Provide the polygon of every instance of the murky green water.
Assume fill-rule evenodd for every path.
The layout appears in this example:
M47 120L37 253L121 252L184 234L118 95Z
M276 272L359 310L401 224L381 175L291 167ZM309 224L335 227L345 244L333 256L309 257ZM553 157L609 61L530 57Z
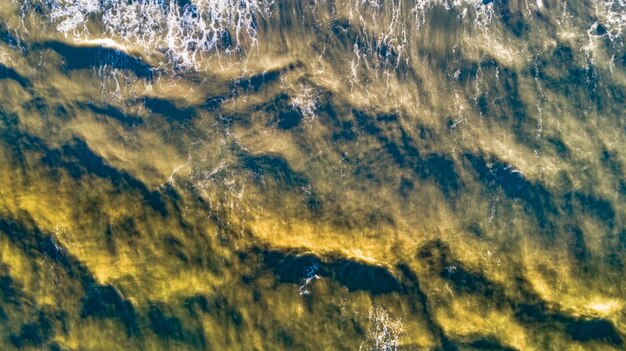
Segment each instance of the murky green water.
M3 350L626 350L626 49L626 3L622 0L491 0L310 0L4 0L0 5L0 343Z

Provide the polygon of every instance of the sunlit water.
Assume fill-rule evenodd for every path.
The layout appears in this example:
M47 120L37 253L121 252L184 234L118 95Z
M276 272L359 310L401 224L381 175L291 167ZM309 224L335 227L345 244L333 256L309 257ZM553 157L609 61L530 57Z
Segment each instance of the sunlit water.
M626 113L626 1L476 0L271 0L4 0L0 10L0 349L73 350L626 350Z

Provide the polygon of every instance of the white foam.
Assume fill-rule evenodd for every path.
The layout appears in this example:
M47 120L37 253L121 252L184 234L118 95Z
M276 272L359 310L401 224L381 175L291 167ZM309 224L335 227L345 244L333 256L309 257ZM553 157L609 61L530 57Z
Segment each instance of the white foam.
M173 61L183 66L195 66L203 53L217 49L220 43L230 41L224 45L224 52L230 53L239 51L245 46L253 46L256 42L256 21L258 17L269 15L273 1L252 0L198 0L181 7L171 0L29 0L24 6L36 4L47 10L47 17L55 24L58 31L83 42L90 35L87 24L92 18L96 19L103 32L113 38L102 42L106 44L119 41L141 47L147 54L165 52Z
M99 38L95 39L89 39L76 42L78 45L89 46L99 46L103 47L110 48L120 51L127 52L128 48L125 46L116 42L116 41L110 38Z
M626 0L606 0L602 1L598 1L596 13L600 22L606 27L607 33L605 34L611 41L615 41L617 39L623 39L624 30L626 29Z
M361 351L369 350L384 351L397 351L401 343L401 338L404 332L404 328L402 322L399 318L393 318L390 314L388 310L380 306L370 308L369 313L370 327L368 330L368 340L361 345L359 349Z

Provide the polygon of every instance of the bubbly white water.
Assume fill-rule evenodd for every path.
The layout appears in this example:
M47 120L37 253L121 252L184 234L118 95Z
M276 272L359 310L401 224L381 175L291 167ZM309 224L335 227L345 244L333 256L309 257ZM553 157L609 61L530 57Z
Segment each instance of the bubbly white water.
M101 30L119 41L141 47L147 53L164 52L169 55L174 62L185 67L195 66L202 53L215 50L221 41L229 40L233 43L224 49L226 53L240 50L244 42L256 42L256 17L269 15L274 1L252 0L245 1L233 0L199 0L180 6L175 1L157 0L46 0L31 0L23 3L23 8L28 9L37 5L47 10L46 14L58 31L78 39L88 37L90 33L87 24L92 17L102 26Z
M257 28L259 21L271 15L275 8L273 0L195 0L181 6L174 0L26 0L21 3L23 15L29 14L34 7L45 9L45 15L58 31L77 40L84 40L90 36L89 25L90 21L98 24L100 30L123 44L139 47L147 54L164 53L176 64L182 67L197 67L204 54L217 51L224 54L240 53L258 43ZM470 11L477 26L484 26L489 24L493 15L493 3L484 4L481 0L419 0L408 4L403 0L394 0L387 2L379 0L357 0L350 4L356 22L387 22L387 30L375 37L375 48L387 45L399 51L395 64L401 59L403 48L411 36L410 31L423 25L427 20L429 11L438 6L450 10L459 11L459 19L464 19ZM355 48L368 44L356 41ZM406 18L412 18L414 23L406 23ZM391 12L390 21L383 20Z
M369 313L370 327L367 333L368 340L361 345L359 349L361 351L397 351L399 348L404 330L401 319L395 318L384 308L380 306L370 308Z

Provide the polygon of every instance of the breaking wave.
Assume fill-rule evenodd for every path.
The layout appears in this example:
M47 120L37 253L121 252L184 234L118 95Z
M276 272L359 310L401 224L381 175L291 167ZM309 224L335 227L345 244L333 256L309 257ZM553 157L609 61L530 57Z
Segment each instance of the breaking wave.
M186 68L201 66L200 61L208 54L223 54L231 56L244 53L258 45L260 23L268 19L278 9L273 0L199 0L195 1L165 0L28 0L20 2L22 16L32 15L34 9L42 10L44 18L59 32L76 40L85 40L94 35L105 34L117 42L141 49L146 55L164 54L170 63ZM357 0L346 4L351 21L358 24L381 23L382 30L377 33L363 32L354 44L356 52L365 45L371 51L386 46L396 49L395 65L401 60L403 50L412 36L412 32L419 29L428 19L428 13L437 7L458 12L459 21L470 16L477 26L489 25L494 14L493 3L476 0L419 0L414 2L403 0L384 1L380 0ZM325 0L315 0L311 9L330 8L331 13L337 13L336 5ZM92 33L94 27L98 29L96 33Z

